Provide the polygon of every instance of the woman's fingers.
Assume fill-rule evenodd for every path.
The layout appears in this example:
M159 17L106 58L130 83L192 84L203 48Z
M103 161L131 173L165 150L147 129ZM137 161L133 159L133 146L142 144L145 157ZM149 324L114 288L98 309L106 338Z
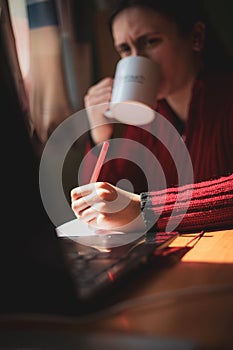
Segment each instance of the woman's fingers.
M104 229L111 229L124 227L124 229L128 231L134 229L136 221L136 229L143 227L143 221L141 216L140 201L139 195L133 194L118 188L106 182L98 182L74 188L71 192L72 208L76 216L81 220L87 223L90 227Z
M88 208L82 211L80 211L80 213L78 217L81 220L85 221L86 223L90 223L91 221L96 220L96 218L98 214L92 207L88 207Z
M95 144L98 144L110 138L112 134L113 127L109 119L105 115L106 111L108 110L112 94L113 79L109 77L102 80L98 83L89 88L86 95L84 97L84 104L87 111L88 120L90 125L91 132L92 138Z
M89 185L85 185L77 187L71 190L70 194L71 198L72 201L76 200L82 197L89 195L93 190L92 187L94 186L91 184L87 184Z
M84 98L85 103L85 107L89 107L104 103L110 102L112 91L112 81L114 81L110 78L106 78L97 84L90 87L86 94Z
M91 207L94 210L98 212L102 212L106 206L106 201L110 202L116 198L116 194L112 187L106 183L94 183L74 188L71 192L71 206L76 215L83 218L82 212Z

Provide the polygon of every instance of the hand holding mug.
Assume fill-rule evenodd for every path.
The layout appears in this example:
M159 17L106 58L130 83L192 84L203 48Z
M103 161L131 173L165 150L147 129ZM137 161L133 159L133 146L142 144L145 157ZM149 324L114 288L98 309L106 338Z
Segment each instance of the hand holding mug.
M112 133L113 128L110 120L105 117L104 113L109 106L112 94L113 79L109 77L102 79L102 80L96 84L90 87L86 94L84 98L85 108L86 108L92 136L93 140L96 144L100 143L110 138Z

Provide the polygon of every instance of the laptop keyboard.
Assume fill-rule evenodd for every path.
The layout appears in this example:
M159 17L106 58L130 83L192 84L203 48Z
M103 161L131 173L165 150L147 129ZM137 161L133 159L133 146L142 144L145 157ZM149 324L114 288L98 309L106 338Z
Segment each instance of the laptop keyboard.
M152 256L155 250L167 245L177 236L177 232L171 232L169 233L158 233L155 235L156 239L152 240L151 236L148 242L145 236L132 243L122 246L110 249L100 250L75 242L75 237L70 238L66 237L59 237L65 257L73 280L74 281L78 297L82 299L88 299L105 288L112 285L114 282L132 270L141 263L147 262L148 258Z

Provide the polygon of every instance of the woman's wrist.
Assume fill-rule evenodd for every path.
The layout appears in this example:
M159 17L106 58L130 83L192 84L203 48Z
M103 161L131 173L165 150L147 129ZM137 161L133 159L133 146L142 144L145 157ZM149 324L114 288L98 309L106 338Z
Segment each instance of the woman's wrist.
M91 129L90 132L91 137L94 144L96 145L105 141L111 138L112 137L113 129L113 125L111 124L103 124L105 125L98 126Z

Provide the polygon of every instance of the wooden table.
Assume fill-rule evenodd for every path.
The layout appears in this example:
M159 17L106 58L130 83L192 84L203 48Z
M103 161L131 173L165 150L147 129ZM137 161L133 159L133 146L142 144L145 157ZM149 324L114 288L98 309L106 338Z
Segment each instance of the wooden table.
M93 317L81 318L57 318L49 317L45 319L35 318L24 319L25 327L50 330L66 332L67 336L82 334L113 334L127 336L146 336L165 339L182 340L197 344L199 349L233 349L233 230L222 231L205 233L200 239L187 245L196 234L183 235L175 239L167 250L162 253L148 269L144 270L143 276L134 281L130 280L124 291L124 297L114 305ZM5 328L7 323L5 318L4 324ZM10 323L12 328L12 317Z
M175 257L171 259L171 264L159 271L152 273L153 265L148 274L150 278L138 288L134 292L129 300L129 308L123 309L120 313L107 317L101 321L93 322L89 325L89 329L108 330L121 332L179 339L187 339L198 343L205 349L233 349L233 230L217 232L208 232L180 259ZM193 235L188 234L177 238L170 246L174 249L185 247ZM156 269L156 263L153 268Z

